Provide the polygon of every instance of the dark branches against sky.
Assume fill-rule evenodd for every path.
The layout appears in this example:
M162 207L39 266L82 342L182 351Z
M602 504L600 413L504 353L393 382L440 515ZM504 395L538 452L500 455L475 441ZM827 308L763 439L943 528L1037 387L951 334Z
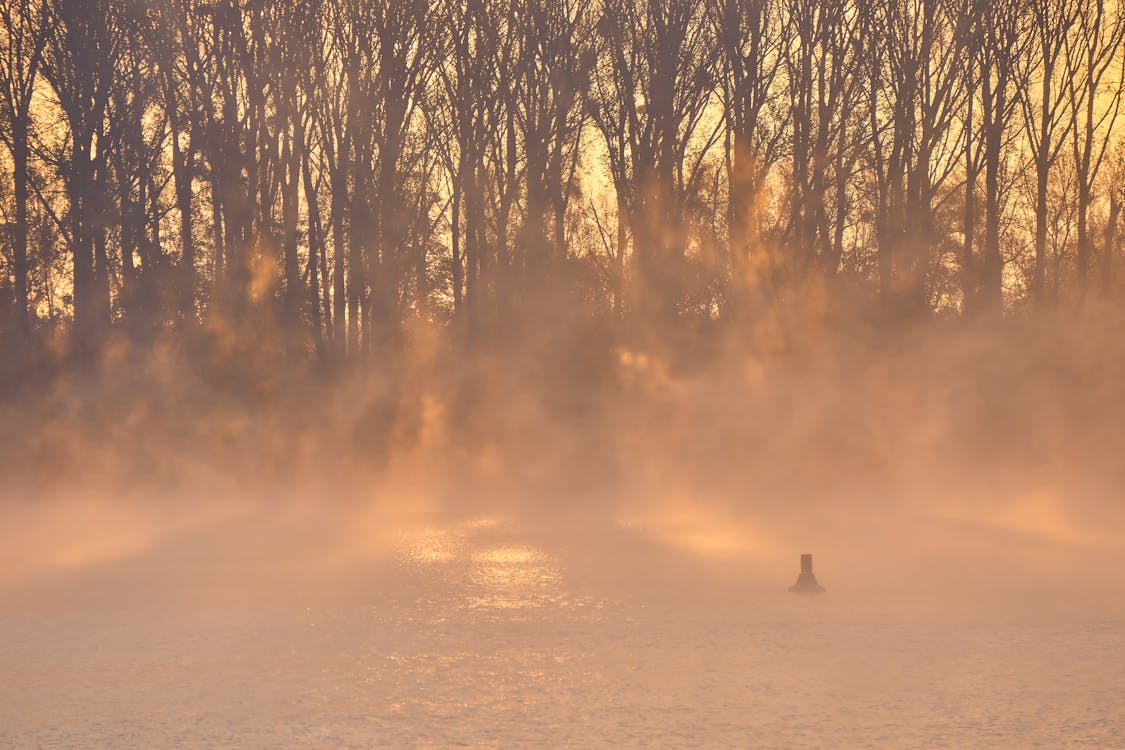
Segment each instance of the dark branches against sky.
M8 352L33 351L61 341L68 352L96 353L115 332L142 342L165 330L244 326L237 335L271 338L284 351L334 359L384 349L406 339L414 321L486 334L546 308L659 329L676 320L737 319L781 298L845 288L891 316L975 315L1082 300L1090 288L1115 294L1125 165L1118 124L1123 82L1125 14L1107 0L628 0L304 0L283 4L242 0L0 0L0 343Z

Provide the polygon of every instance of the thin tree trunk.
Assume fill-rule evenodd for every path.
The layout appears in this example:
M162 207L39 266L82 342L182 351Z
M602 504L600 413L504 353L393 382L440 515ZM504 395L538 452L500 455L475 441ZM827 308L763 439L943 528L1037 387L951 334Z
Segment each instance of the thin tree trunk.
M346 189L346 174L342 162L346 155L342 147L331 177L332 183L332 196L331 200L333 247L333 333L334 349L337 356L345 356L347 349L347 324L345 276L347 254L345 242L344 219L344 208L347 202Z
M283 270L285 278L285 291L284 302L287 333L291 338L297 336L300 328L300 310L303 297L298 255L298 194L301 177L301 164L300 145L304 142L298 117L291 109L283 121L284 133L281 159L279 165L279 179L283 191L282 200L282 234Z
M1116 230L1121 208L1119 193L1113 189L1110 198L1110 207L1104 234L1104 248L1102 262L1102 278L1103 290L1108 293L1113 287L1113 259L1116 252Z
M28 160L27 121L25 116L19 116L12 124L12 136L14 171L15 223L13 243L17 329L25 344L30 343L31 332L29 314L29 289L28 279L29 273L27 252L28 248L28 200L29 194L27 178Z
M177 302L180 316L185 321L195 320L195 295L197 283L195 245L193 235L191 157L190 152L185 152L180 145L180 129L176 102L170 99L168 109L171 128L171 139L174 182L177 208L180 218L182 280ZM169 91L172 84L168 82Z
M1036 197L1035 212L1036 216L1035 235L1035 262L1032 289L1033 296L1036 302L1041 302L1044 295L1044 282L1046 261L1048 184L1051 147L1051 121L1049 108L1051 100L1051 82L1053 75L1053 65L1047 63L1043 72L1042 95L1040 114L1040 133L1038 151L1036 155Z
M321 281L326 267L322 225L316 190L312 180L308 148L304 147L303 137L299 142L301 144L303 183L306 201L308 220L308 235L310 278L309 302L313 328L318 354L323 357L325 338L331 339L331 318L327 292L323 296L323 311L321 307ZM326 290L328 285L325 278L323 286Z
M460 221L461 205L460 190L455 186L453 190L451 205L451 233L452 273L453 312L455 317L463 312L463 280Z

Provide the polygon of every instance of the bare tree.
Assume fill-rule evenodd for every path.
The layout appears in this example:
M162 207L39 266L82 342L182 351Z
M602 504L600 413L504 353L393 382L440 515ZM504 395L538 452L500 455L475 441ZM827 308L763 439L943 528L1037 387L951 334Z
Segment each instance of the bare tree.
M371 30L377 40L378 84L374 94L378 115L375 134L375 150L378 156L376 171L378 206L376 221L378 245L372 256L375 321L386 328L385 334L397 335L403 312L399 292L407 271L416 264L407 249L418 246L411 236L412 223L410 206L419 196L409 194L409 189L418 185L408 179L419 158L416 128L421 124L419 108L426 88L435 74L439 48L433 41L439 27L437 12L426 3L404 3L393 0L381 0L372 7Z
M1125 59L1122 48L1125 37L1125 9L1116 3L1108 3L1103 0L1079 0L1076 18L1065 43L1067 66L1066 75L1069 116L1074 119L1070 127L1072 151L1076 169L1077 191L1077 261L1080 293L1084 293L1087 283L1092 246L1089 215L1094 196L1095 181L1104 162L1121 106L1125 82Z
M791 165L789 207L789 229L798 257L798 266L809 269L818 266L835 273L842 253L842 226L847 210L848 182L856 159L849 132L858 102L860 79L852 74L852 63L857 57L859 13L848 0L833 0L827 3L808 0L786 0L787 17L793 33L785 39L786 80L789 97L788 121L791 125ZM829 203L830 190L834 191L837 199L833 205Z
M499 126L495 118L498 108L488 97L498 78L498 20L506 7L494 0L473 0L463 3L452 1L443 4L443 23L449 46L449 54L438 70L445 111L436 119L445 121L451 140L452 239L454 299L461 299L472 327L477 320L481 299L485 295L495 248L489 241L487 230L487 187L489 180L487 152Z
M30 194L28 178L32 118L31 107L46 45L52 32L52 19L45 4L19 0L4 0L0 5L0 34L3 38L0 54L0 137L12 154L15 212L12 236L17 328L25 343L29 342L31 334L29 311L28 282L29 275L28 254L29 225L28 212Z
M810 275L821 285L865 284L893 315L924 314L939 306L997 313L1026 294L1040 300L1086 284L1092 262L1108 287L1118 251L1122 197L1105 165L1116 142L1125 78L1125 8L1109 0L307 0L282 5L252 0L0 0L0 134L11 157L12 188L5 193L17 329L30 342L39 303L89 353L111 325L135 333L196 327L204 336L241 325L275 324L276 349L294 356L394 352L413 314L435 322L463 319L472 338L538 309L584 304L659 332L678 319L751 315L754 288L762 305L786 298Z
M581 140L585 117L582 95L593 65L591 0L565 0L561 3L542 0L520 0L514 6L513 23L522 42L514 85L514 116L525 151L526 208L521 244L525 262L532 263L552 255L557 260L565 259L568 251L565 220L575 172L581 151ZM548 222L552 225L553 236L548 243Z
M867 7L861 19L861 34L864 38L869 150L867 159L873 187L874 232L877 244L879 289L881 297L891 310L918 309L926 302L925 283L936 240L933 219L933 201L954 170L959 151L953 126L964 95L962 80L963 8L954 0L885 0Z
M110 311L109 274L106 242L107 216L105 197L106 150L99 147L104 137L105 115L115 78L115 68L121 51L122 37L117 28L118 10L109 0L52 0L49 10L52 30L43 63L43 70L57 97L69 130L69 160L64 176L68 195L73 266L73 292L77 340L80 347L92 352L109 321Z
M781 3L776 0L715 0L710 6L719 54L720 86L730 145L728 176L728 238L735 286L741 288L749 276L748 262L750 254L755 251L761 229L763 192L768 174L780 159L785 123L776 111L779 97L776 84L784 57L782 46L786 39L788 27L781 13Z
M1048 197L1050 172L1067 142L1067 135L1074 121L1067 116L1068 91L1064 53L1068 35L1075 21L1079 8L1077 0L1029 0L1031 45L1030 74L1020 80L1025 85L1019 96L1022 108L1028 148L1034 163L1036 192L1035 207L1035 255L1032 285L1032 293L1039 301L1043 298L1046 272Z
M603 55L601 95L594 100L595 119L611 151L627 157L617 168L623 183L628 183L624 203L633 227L637 298L644 317L663 320L677 309L682 280L682 264L686 238L683 233L686 187L697 179L699 161L685 163L689 144L697 134L714 92L717 51L712 38L713 28L700 6L688 0L637 3L605 0L599 27Z
M998 311L1001 307L1003 286L1003 259L1001 249L1001 219L1003 201L1002 170L1015 116L1019 111L1019 92L1025 89L1026 59L1024 52L1029 37L1024 33L1025 7L1023 0L980 0L977 17L980 25L979 44L977 48L980 96L983 160L985 176L985 230L982 268L976 302L982 309Z

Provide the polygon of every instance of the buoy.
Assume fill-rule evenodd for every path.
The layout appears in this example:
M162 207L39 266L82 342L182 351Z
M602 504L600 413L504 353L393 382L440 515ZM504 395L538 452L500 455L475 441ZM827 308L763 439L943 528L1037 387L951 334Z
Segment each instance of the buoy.
M818 583L813 572L812 554L805 553L800 556L801 571L796 583L789 588L789 592L807 594L823 593L826 589Z

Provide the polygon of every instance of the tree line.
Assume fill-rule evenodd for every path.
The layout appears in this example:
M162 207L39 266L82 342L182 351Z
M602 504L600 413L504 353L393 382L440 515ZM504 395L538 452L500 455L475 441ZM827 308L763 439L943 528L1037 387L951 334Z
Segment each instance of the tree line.
M1080 300L1091 291L1114 291L1125 181L1125 157L1117 127L1125 81L1125 8L1108 0L292 0L0 0L0 322L6 347L31 345L64 331L75 346L96 349L114 329L142 338L168 328L267 318L289 347L330 357L370 351L401 337L413 318L488 331L548 304L660 325L673 319L734 317L809 279L858 291L896 316L945 311L968 316Z

